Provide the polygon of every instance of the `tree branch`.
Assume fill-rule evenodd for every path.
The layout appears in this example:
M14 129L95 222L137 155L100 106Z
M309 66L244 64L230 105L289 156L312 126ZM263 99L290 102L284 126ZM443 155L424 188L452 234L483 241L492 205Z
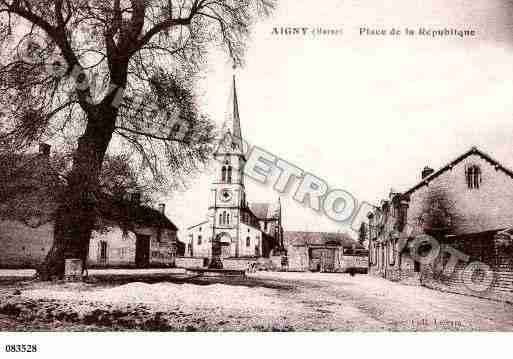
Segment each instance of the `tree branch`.
M116 126L115 129L124 131L129 132L133 134L139 135L157 140L160 140L170 142L175 142L179 143L188 144L188 142L176 138L159 136L136 130L121 126Z

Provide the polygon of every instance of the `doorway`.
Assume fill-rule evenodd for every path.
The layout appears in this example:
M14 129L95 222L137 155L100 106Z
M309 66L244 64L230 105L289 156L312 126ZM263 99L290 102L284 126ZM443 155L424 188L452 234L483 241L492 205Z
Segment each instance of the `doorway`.
M100 264L106 264L107 262L108 255L107 248L107 242L105 241L100 241L99 244L99 260Z
M149 267L150 261L150 236L146 235L136 234L136 248L135 263L137 268L145 268Z
M416 260L414 260L414 271L415 273L419 273L420 271L420 262Z
M322 252L321 263L321 268L322 272L335 272L335 250L331 248L327 248Z

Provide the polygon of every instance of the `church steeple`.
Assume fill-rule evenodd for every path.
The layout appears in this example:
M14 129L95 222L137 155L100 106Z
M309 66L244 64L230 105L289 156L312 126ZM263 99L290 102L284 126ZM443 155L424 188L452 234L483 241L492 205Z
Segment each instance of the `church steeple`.
M233 78L233 135L241 140L242 138L240 123L239 110L238 105L238 101L236 83L236 78L234 73Z
M229 132L232 138L232 146L236 149L243 151L242 138L239 112L237 91L236 84L236 77L234 73L233 78L233 82L230 99L230 104L229 108L227 112L226 120L223 127L223 132L225 135Z

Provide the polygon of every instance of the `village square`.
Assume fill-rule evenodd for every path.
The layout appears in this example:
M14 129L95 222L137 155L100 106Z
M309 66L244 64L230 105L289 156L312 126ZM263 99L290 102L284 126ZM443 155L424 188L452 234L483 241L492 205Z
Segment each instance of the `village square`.
M2 219L0 233L2 243L0 279L0 321L3 330L204 330L253 330L276 331L313 330L391 330L426 331L509 330L513 327L511 253L513 217L507 213L513 194L513 173L488 155L474 147L437 171L427 167L421 171L419 183L404 193L393 192L378 205L372 207L355 232L290 231L283 227L282 216L287 209L278 194L274 202L251 202L251 193L246 193L246 182L255 180L245 172L248 154L243 142L243 127L234 75L228 116L222 127L221 141L215 150L211 180L205 219L186 228L178 236L178 228L167 215L165 203L154 207L141 203L141 194L134 192L121 202L106 194L100 203L101 227L93 232L85 269L79 259L68 258L63 278L54 278L52 282L39 282L34 269L43 261L52 245L55 223L51 214L55 206L48 194L60 177L51 164L51 146L41 143L38 152L26 155L20 163L19 174L1 205L4 213L17 204L29 205L28 216ZM411 249L419 235L428 233L440 245L458 249L463 257L451 263L450 250L438 251L433 261L425 261L429 254L415 254ZM315 207L315 197L330 197L327 188L321 194L313 184L321 182L319 178L298 184L299 201ZM469 270L465 264L470 256L480 264ZM258 159L251 162L258 170ZM443 270L452 265L451 273ZM486 283L488 273L493 278Z
M366 331L458 331L513 331L513 170L511 114L513 28L503 5L479 10L488 16L477 17L462 6L444 4L405 6L404 17L393 17L385 6L379 8L386 23L368 21L348 2L330 1L327 10L299 7L296 23L288 17L297 3L260 0L167 1L44 1L0 1L0 331ZM390 36L385 29L418 29L417 35ZM357 14L341 22L341 12ZM447 25L433 22L445 16ZM417 22L396 23L405 17Z

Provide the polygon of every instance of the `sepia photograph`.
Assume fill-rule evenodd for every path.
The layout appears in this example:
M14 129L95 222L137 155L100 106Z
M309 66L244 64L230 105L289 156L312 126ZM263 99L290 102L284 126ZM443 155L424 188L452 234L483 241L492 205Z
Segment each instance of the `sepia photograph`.
M73 333L79 343L82 335L116 333L117 338L140 332L161 333L247 333L246 346L261 332L300 332L307 341L317 332L358 333L361 346L383 333L420 334L420 340L436 333L508 333L513 328L513 0L405 1L329 0L0 0L0 353L40 353L44 344L38 333Z

